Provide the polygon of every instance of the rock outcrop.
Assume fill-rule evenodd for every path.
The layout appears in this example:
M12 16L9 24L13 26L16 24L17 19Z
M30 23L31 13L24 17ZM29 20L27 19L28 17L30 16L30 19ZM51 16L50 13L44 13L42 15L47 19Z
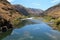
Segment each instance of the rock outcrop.
M4 32L14 27L13 26L10 22L11 21L8 21L0 16L0 31Z

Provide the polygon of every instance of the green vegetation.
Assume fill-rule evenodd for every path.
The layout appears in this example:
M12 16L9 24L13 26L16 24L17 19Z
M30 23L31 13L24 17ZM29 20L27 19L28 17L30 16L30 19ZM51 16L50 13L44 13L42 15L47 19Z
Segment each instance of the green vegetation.
M54 20L54 22L58 28L60 25L60 18L58 18Z
M60 30L60 18L55 18L48 16L44 16L43 18L45 19L43 21L48 23L48 26L49 24L52 28L53 26L53 30L54 29Z
M16 18L12 20L12 24L15 26L19 24L21 21L21 19L27 18L27 16L23 16L21 17L16 17Z
M59 11L60 7L60 3L58 4L57 4L51 7L44 12L44 16L43 17L41 17L45 19L42 21L49 23L47 24L51 26L52 27L54 28L52 29L56 29L60 30L60 9Z
M7 32L1 33L0 34L0 40L1 40L11 34L12 30L8 30Z
M45 19L42 21L47 22L51 21L52 17L48 16L44 16L43 18Z
M12 24L15 26L16 25L20 22L19 21L18 19L20 18L15 18L17 19L12 20Z

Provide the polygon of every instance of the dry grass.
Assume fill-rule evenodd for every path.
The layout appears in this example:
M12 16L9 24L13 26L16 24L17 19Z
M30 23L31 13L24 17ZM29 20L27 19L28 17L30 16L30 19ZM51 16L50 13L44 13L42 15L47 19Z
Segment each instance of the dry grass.
M0 1L0 16L1 16L8 21L11 21L12 25L14 23L15 19L20 18L23 16L23 15L14 8L14 6L12 6L9 2L5 1L7 2L3 1L4 2Z

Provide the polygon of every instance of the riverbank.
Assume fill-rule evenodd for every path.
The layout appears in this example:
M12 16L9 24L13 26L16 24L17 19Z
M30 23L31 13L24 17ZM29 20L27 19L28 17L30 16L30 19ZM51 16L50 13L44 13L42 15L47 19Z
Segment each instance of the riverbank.
M47 23L47 24L53 28L53 29L58 30L60 31L60 18L55 18L55 19L51 17L45 16L47 17L41 17L43 18L43 22Z

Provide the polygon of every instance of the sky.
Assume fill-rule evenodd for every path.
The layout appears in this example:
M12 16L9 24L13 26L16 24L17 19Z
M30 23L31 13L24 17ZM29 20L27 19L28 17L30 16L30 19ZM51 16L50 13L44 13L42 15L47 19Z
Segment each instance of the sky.
M60 0L7 0L12 4L19 4L24 6L28 8L34 8L38 9L47 10L48 8L57 4L60 3Z

